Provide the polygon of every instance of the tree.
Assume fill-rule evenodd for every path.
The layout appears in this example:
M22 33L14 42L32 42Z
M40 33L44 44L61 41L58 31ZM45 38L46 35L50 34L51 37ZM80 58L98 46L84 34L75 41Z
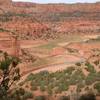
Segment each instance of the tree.
M0 62L0 98L2 98L2 100L6 99L7 100L9 95L9 91L11 87L16 81L20 79L20 71L18 67L17 66L19 62L19 59L15 57L11 56L10 56L6 53L5 52L1 52L0 54L3 56L1 57L0 58L2 58Z

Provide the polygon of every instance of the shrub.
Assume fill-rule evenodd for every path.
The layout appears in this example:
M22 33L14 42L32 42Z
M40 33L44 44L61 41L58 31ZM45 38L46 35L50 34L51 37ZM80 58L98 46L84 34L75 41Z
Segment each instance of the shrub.
M96 98L94 94L92 93L88 93L90 94L85 94L80 97L79 100L96 100Z
M32 73L30 74L29 74L26 80L27 81L35 80L33 79L35 78L33 73Z
M23 100L25 100L33 98L33 94L30 92L25 92L25 94L23 96Z
M46 100L46 97L44 96L36 96L34 100Z
M43 85L41 85L40 88L41 91L45 91L45 86Z
M49 72L45 70L46 71L42 71L38 74L45 75L49 74Z
M23 81L18 84L21 86L22 86L26 83Z
M95 90L96 88L99 94L100 92L100 82L99 82L95 84L94 86Z
M61 91L67 91L68 90L68 86L67 83L63 83L59 84L58 90Z
M94 61L94 63L96 66L99 65L100 61L99 63L99 60L95 60L97 61Z
M19 91L20 95L24 95L25 94L25 90L22 88L20 88Z
M30 84L31 86L31 90L37 90L37 84L33 79Z
M75 71L75 72L70 78L69 84L72 85L76 85L78 83L82 82L85 78L85 77L82 71L80 70L79 70Z
M33 85L35 86L31 86L31 90L34 91L38 89L37 86Z
M71 99L67 96L62 96L58 99L61 100L69 100Z
M79 62L74 65L78 66L81 66L81 63Z
M47 89L48 94L51 95L52 95L52 90L49 86Z
M88 67L88 71L92 73L96 73L96 72L93 65L92 65L88 62L87 62L84 64Z
M74 67L71 67L67 68L64 72L64 73L68 73L70 76L75 69Z
M86 85L92 85L94 82L99 80L100 74L96 73L91 73L86 77L85 81Z

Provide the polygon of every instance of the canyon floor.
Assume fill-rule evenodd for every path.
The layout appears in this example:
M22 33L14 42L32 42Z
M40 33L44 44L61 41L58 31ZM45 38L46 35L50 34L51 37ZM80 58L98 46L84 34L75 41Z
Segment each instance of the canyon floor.
M19 82L17 82L18 88L22 88L29 92L31 92L32 96L39 96L43 95L49 98L48 100L54 99L55 100L59 100L59 96L65 96L80 95L92 91L98 98L100 100L99 95L100 97L100 2L94 3L88 3L80 4L82 3L72 4L41 4L31 3L13 2L10 0L0 0L0 50L6 52L10 55L19 57L21 62L18 66L20 69L21 78ZM33 100L33 98L28 99ZM16 86L16 84L13 85Z

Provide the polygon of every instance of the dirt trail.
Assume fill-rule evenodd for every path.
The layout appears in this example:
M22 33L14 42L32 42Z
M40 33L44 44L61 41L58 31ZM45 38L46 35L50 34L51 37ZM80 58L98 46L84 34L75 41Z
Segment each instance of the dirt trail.
M54 72L63 70L69 67L75 65L73 64L66 64L66 62L62 62L64 63L53 64L44 66L37 67L29 70L21 74L21 81L25 79L30 73L34 73L34 74L38 73L42 71L46 71L45 70L50 72Z
M77 60L69 59L69 62L67 58L66 61L62 62L58 62L54 64L52 64L41 66L36 67L32 68L31 69L26 71L21 74L21 81L25 79L30 73L35 73L33 74L38 73L42 71L46 71L44 70L51 72L61 71L71 66L75 66L73 65L77 62L79 62L83 61L83 58L80 57L80 61L76 59ZM79 60L79 57L78 58Z

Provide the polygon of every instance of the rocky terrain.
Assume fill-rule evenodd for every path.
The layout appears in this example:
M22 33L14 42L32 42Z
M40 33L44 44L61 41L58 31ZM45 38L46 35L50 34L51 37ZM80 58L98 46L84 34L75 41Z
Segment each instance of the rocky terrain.
M100 34L100 3L88 4L66 4L42 4L30 3L26 3L16 2L18 3L13 2L10 0L0 0L0 30L3 31L8 30L12 31L16 34L22 39L39 39L37 38L46 39L50 39L58 38L64 35L73 34Z
M92 91L96 95L100 95L100 78L99 80L100 74L100 2L96 3L88 3L80 4L82 3L72 4L41 4L31 3L13 2L10 0L0 0L0 50L7 52L11 55L19 57L21 61L18 67L20 68L21 80L17 83L19 88L20 86L32 94L28 93L23 95L24 100L27 100L29 95L30 100L32 99L31 97L39 96L43 95L51 99L52 98L55 100L60 100L59 97L65 95L63 96L67 96L71 95L72 90L77 93L82 94Z

